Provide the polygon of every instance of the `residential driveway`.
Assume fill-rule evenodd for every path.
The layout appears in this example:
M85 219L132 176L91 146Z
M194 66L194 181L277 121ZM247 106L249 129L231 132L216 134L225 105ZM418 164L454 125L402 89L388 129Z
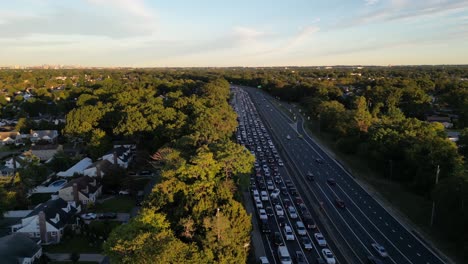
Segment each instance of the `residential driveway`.
M104 255L98 254L80 254L80 258L79 261L83 261L96 262L101 263L105 257ZM70 254L72 253L45 253L51 260L56 261L65 261L70 260Z

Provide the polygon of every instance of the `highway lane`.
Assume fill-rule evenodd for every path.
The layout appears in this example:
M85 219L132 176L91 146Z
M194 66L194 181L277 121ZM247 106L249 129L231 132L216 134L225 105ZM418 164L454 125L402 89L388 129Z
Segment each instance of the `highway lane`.
M304 135L304 139L298 139L294 136L289 148L291 153L299 162L298 166L302 167L301 171L314 170L317 174L317 184L321 191L328 199L332 200L334 196L338 196L345 201L348 208L341 213L347 223L354 223L353 228L357 231L361 229L367 234L362 236L367 238L365 247L370 248L370 242L375 241L385 246L391 257L390 262L401 263L444 263L407 230L379 204L337 164L317 145L307 135L302 127L303 121L302 117L297 113L299 121L297 128L299 133ZM271 114L269 117L277 127L279 134L284 133L280 137L284 138L285 133L294 133L292 126L285 122L284 114L280 113L275 107L270 106L268 110ZM326 185L323 181L327 174L337 179L337 185L332 189ZM324 164L314 164L314 161L318 156L324 160ZM263 93L260 97L256 98L257 102L262 102ZM308 143L307 145L299 141L304 141ZM266 97L270 102L273 99Z

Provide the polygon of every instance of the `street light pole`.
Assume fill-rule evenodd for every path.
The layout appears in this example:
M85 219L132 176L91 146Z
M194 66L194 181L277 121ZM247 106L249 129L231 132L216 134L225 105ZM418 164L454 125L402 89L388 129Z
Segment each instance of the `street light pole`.
M220 241L220 237L219 222L219 214L220 208L217 208L216 219L217 217L217 237L218 241Z
M433 200L431 216L431 222L430 224L432 228L434 220L435 212L435 200ZM438 183L439 177L440 167L441 166L437 165L436 177L435 184L436 186Z

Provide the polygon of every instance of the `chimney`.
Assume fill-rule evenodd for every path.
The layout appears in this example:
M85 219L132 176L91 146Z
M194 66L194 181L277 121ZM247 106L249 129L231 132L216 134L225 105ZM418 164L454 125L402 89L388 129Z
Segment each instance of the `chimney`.
M79 202L79 195L77 183L73 183L73 199L77 205Z
M100 178L102 178L101 167L100 169L100 164L97 164L96 167L96 176Z
M42 241L42 243L47 243L48 241L47 236L46 221L46 217L44 211L40 211L38 215L39 227L40 237Z
M113 153L114 165L118 165L117 158L117 151L114 149Z

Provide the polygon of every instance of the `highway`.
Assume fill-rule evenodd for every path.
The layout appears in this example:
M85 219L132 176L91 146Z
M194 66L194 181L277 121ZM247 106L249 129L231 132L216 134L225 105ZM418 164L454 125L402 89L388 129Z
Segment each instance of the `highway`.
M315 143L313 139L308 136L303 126L304 121L301 115L294 109L297 119L297 123L277 108L274 98L254 88L242 88L249 94L258 113L268 129L285 162L283 177L292 179L307 207L322 226L322 233L328 234L327 241L337 240L331 246L331 250L336 254L339 263L367 263L367 256L376 256L385 263L394 263L435 264L444 263L444 261L408 230L365 190L355 181L353 177ZM377 243L384 247L389 254L386 258L381 257L370 244ZM315 177L314 181L306 180L307 172L312 172ZM345 207L341 208L336 205L337 198L344 202ZM330 178L334 179L335 184L330 184L326 181ZM320 202L324 205L318 210Z

